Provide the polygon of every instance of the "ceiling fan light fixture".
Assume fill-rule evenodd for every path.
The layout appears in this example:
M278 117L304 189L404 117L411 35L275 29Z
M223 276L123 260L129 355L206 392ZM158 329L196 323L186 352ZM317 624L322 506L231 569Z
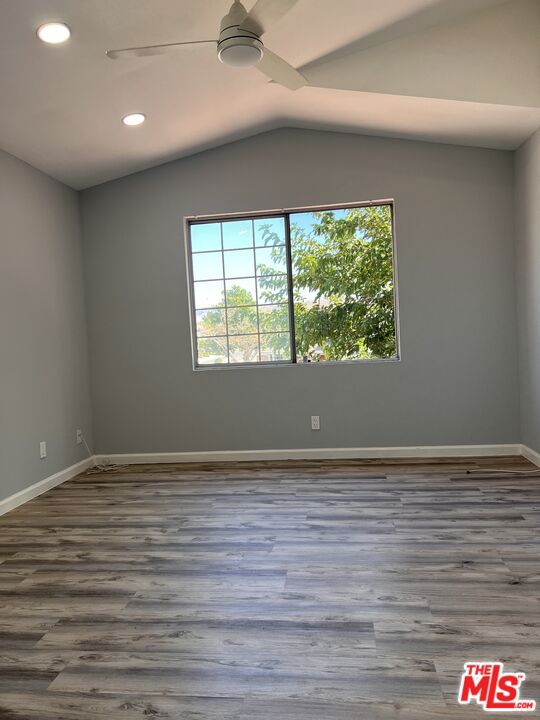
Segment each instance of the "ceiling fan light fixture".
M67 41L71 37L71 32L68 26L62 22L49 22L44 24L43 24L38 28L37 33L38 38L43 42L49 44L61 44Z
M217 49L218 60L225 65L242 68L254 67L273 82L291 90L296 90L308 84L306 78L285 60L265 47L260 38L265 34L269 26L276 22L296 4L299 0L256 0L249 13L240 0L234 0L229 12L221 20L218 40L191 40L162 44L131 47L107 50L106 54L109 59L114 60L124 57L140 57L148 55L159 55L163 53L176 50L181 47L211 44Z
M221 41L218 45L218 58L223 64L235 67L248 67L257 65L263 57L263 45L261 41L253 37L232 37Z

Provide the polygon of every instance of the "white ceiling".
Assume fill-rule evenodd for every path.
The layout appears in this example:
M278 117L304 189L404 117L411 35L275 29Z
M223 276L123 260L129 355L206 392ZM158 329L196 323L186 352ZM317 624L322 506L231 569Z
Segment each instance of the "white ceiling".
M212 46L184 48L165 56L109 61L104 50L117 47L217 37L219 23L231 0L0 0L0 147L74 187L82 188L274 127L293 126L339 130L513 149L540 126L540 0L299 0L295 8L263 38L266 44L304 72L313 86L293 92L271 83L255 70L227 68L218 62ZM65 46L45 46L35 38L36 27L49 20L65 20L74 36ZM128 130L119 121L124 114L139 111L148 114L146 125Z

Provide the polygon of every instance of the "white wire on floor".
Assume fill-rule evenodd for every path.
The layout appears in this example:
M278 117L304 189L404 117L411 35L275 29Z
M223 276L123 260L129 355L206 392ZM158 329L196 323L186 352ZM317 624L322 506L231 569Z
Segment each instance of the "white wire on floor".
M111 472L118 470L126 469L128 467L127 463L122 465L109 463L105 464L96 463L95 465L87 470L87 474L93 474ZM89 446L83 433L81 433L82 440L88 454L89 459L95 455Z

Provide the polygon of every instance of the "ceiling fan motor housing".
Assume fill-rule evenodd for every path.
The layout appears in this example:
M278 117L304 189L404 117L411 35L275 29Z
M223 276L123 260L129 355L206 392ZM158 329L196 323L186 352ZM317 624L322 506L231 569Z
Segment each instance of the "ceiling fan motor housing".
M245 9L240 2L234 2L229 12L221 22L219 39L217 46L218 58L224 64L237 67L244 67L256 65L261 60L264 50L264 45L257 34L240 27L247 14Z

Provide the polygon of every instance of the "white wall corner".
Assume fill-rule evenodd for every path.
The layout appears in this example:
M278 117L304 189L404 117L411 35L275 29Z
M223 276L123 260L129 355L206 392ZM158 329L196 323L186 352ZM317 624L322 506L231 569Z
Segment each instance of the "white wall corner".
M31 500L49 490L71 479L96 464L93 456L83 460L40 481L0 501L0 516L10 511Z
M525 445L521 445L521 455L532 463L539 467L540 467L540 453L537 452Z

